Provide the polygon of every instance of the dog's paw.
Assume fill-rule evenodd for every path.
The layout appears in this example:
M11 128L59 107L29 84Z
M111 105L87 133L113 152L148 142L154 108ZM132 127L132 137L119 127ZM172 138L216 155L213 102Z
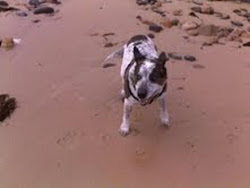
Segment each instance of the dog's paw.
M161 122L162 126L169 127L170 127L170 123L169 118L161 118Z
M119 130L119 132L122 136L126 136L130 134L130 128L128 127L121 127Z

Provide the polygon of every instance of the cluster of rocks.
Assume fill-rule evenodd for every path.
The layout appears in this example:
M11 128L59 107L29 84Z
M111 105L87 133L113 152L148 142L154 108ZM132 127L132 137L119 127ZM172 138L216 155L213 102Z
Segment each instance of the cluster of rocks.
M241 9L234 9L233 12L239 16L242 17L246 18L250 23L250 12L248 12L248 10L243 8Z
M55 11L53 7L53 5L58 5L62 3L57 0L29 0L28 3L24 3L20 4L26 9L20 8L18 5L18 8L9 6L9 4L5 1L0 1L0 12L15 11L17 16L24 17L28 16L30 12L34 12L32 13L36 15L39 14L53 14Z

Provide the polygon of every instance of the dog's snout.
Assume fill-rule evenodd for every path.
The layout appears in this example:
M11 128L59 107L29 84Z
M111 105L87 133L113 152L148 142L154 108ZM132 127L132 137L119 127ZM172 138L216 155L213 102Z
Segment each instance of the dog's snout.
M147 95L147 90L146 89L142 89L138 91L138 97L141 99L145 99Z

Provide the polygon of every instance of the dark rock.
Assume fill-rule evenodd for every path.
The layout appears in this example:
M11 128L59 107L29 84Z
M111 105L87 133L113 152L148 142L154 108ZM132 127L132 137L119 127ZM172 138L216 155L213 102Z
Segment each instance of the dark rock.
M196 61L196 58L193 56L189 55L185 55L184 58L186 61L190 61L191 62Z
M0 94L0 122L2 122L7 118L9 118L17 107L17 103L15 98L8 97L10 96L6 94L2 94L1 96Z
M149 32L148 37L150 37L151 39L155 38L154 34L150 33Z
M201 9L201 13L206 14L214 14L214 9L211 7L202 7Z
M38 8L34 10L34 14L49 14L54 13L54 9L50 7L40 7L42 8Z
M114 46L115 45L111 42L107 43L103 46L106 48L109 48Z
M201 7L193 7L190 9L194 12L198 13L202 13L202 11Z
M139 5L146 5L150 2L147 0L138 0L135 2Z
M230 22L235 26L240 27L244 26L243 23L242 23L238 21L234 21L236 20Z
M39 0L29 0L29 4L35 7L35 8L39 6L41 3L40 4Z
M0 1L0 6L4 6L8 7L10 5L5 1Z
M250 41L245 43L242 45L245 47L250 47Z
M45 0L45 2L54 4L58 5L62 3L57 0Z
M25 17L29 15L25 12L18 12L15 14L21 17Z
M190 16L194 17L199 18L194 12L190 12L189 15Z
M102 68L107 68L115 66L115 64L111 63L106 63L104 64L103 64Z
M1 6L0 4L0 12L14 11L19 10L18 8L13 7Z
M200 6L204 4L203 3L201 0L193 0L192 2L195 4Z
M173 52L174 53L168 53L169 58L176 60L182 60L182 56L178 54Z
M34 23L37 23L41 21L38 19L36 19L31 21Z
M237 9L234 9L233 12L239 16L242 16L242 14L241 10Z
M162 31L164 29L162 27L156 24L153 24L149 26L149 30L153 31L157 33Z

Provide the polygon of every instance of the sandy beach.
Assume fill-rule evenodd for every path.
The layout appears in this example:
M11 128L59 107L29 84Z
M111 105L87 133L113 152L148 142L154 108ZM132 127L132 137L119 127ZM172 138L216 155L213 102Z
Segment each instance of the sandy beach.
M27 17L16 16L16 11L0 12L0 38L9 37L21 39L20 44L16 44L14 48L7 51L0 47L0 94L8 94L16 98L18 106L11 116L0 124L0 188L7 188L151 188L155 187L160 188L248 188L250 184L250 152L248 143L250 142L250 59L250 47L243 47L244 43L250 41L248 36L241 38L242 41L229 41L224 38L216 44L204 45L208 37L200 35L191 37L181 26L165 27L158 33L149 30L148 25L135 18L139 16L158 24L165 18L151 10L150 5L140 6L133 0L120 1L116 0L79 0L63 1L58 5L48 3L55 11L54 15L36 14L24 7L28 1L12 0L8 4L27 12ZM172 126L168 129L161 127L158 115L159 109L157 103L144 107L136 107L132 114L132 133L126 137L122 137L118 131L121 122L123 107L120 97L121 82L120 75L121 60L117 59L112 62L115 66L103 69L103 61L112 52L120 48L132 35L153 33L155 45L166 53L175 52L182 55L191 55L198 59L194 62L171 59L166 64L168 71L168 93L167 100ZM250 26L250 22L233 12L234 9L247 9L250 13L250 4L231 2L203 1L203 5L209 6L231 17L227 20L221 19L213 15L195 13L200 19L189 16L190 8L196 5L191 1L181 0L162 3L160 8L165 11L167 18L177 18L181 24L191 21L198 23L232 27L246 30ZM239 21L245 25L240 27L232 25L231 20ZM181 9L182 14L177 16L172 15L175 9ZM115 45L111 47L104 47L107 42ZM106 37L102 36L108 33L114 33ZM39 18L38 24L33 22Z

